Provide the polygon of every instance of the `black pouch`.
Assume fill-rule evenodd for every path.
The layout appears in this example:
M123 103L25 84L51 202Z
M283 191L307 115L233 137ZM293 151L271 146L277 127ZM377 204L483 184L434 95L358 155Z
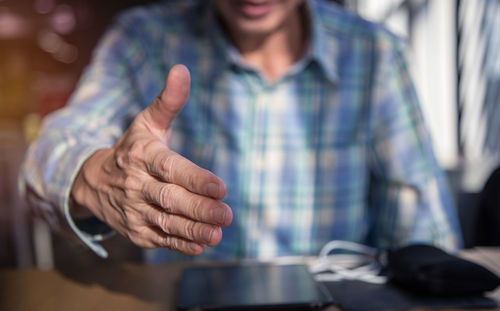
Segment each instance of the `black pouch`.
M441 296L476 295L493 290L500 285L500 278L487 269L480 265L449 254L440 249L433 246L421 244L417 244L401 248L393 251L389 251L387 257L387 273L390 282L405 289L424 294L429 294Z

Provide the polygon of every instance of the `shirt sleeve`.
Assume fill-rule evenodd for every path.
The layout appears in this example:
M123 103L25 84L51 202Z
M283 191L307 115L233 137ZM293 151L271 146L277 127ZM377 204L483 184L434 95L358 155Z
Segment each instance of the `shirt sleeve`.
M437 163L432 147L431 139L425 124L416 93L413 86L404 56L404 47L398 39L387 33L376 40L376 67L373 84L372 128L371 163L372 168L370 196L373 225L371 235L372 243L380 247L400 246L417 242L429 243L450 250L461 247L462 241L454 204L445 175Z
M84 221L82 227L75 224L69 212L68 201L72 185L80 168L87 158L99 149L112 146L130 124L133 119L142 109L133 72L139 67L143 56L140 43L134 39L133 32L126 24L117 20L113 27L102 38L95 52L90 66L88 67L67 106L46 117L43 123L39 137L28 149L20 175L20 190L34 214L43 218L53 229L72 231L95 252L105 258L108 253L96 242L104 238L104 233L112 230L103 230L97 234L90 229L89 224L95 228L96 221Z

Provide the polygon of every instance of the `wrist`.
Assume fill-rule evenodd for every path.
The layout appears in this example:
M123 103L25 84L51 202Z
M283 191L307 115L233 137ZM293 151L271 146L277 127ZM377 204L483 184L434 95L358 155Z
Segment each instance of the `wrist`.
M68 201L70 214L73 218L78 219L87 218L95 216L101 219L100 214L100 206L98 203L97 187L99 183L101 171L106 158L111 148L99 149L94 153L84 162L77 175L74 181L70 192L70 196Z

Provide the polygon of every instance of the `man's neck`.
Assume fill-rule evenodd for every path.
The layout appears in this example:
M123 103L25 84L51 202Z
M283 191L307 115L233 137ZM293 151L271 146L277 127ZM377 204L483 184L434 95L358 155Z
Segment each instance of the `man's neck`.
M229 31L230 38L246 62L259 70L269 82L275 81L284 75L294 63L300 59L304 54L307 40L307 25L304 17L300 9L297 9L281 27L273 32L264 36L232 33Z

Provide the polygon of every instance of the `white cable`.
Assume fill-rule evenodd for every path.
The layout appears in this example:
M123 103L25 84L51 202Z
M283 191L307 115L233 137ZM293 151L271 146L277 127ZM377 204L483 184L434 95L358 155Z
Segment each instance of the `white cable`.
M329 242L324 246L320 252L320 257L326 256L332 251L338 249L344 250L348 250L362 254L365 254L371 256L376 256L377 250L373 248L367 246L352 242L346 241L334 240Z
M376 249L363 245L351 242L334 240L327 243L320 252L319 257L309 266L311 273L315 274L315 280L323 282L329 282L345 280L356 280L376 284L382 284L386 282L386 277L379 275L381 267L377 260L378 251ZM336 251L343 251L343 253L331 253ZM346 255L345 251L351 252Z

